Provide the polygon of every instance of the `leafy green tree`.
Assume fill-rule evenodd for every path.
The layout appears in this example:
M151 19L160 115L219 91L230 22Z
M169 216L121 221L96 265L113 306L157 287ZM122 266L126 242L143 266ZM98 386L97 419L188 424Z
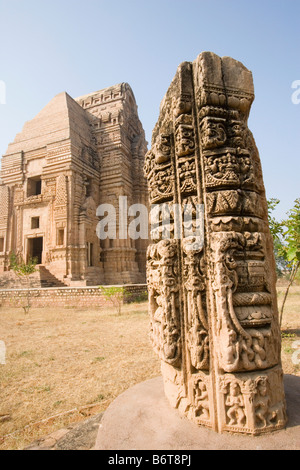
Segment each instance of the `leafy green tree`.
M288 213L288 217L283 223L284 230L282 234L284 241L281 247L280 253L286 260L288 264L290 271L289 281L284 297L280 313L280 325L282 322L282 317L286 300L291 286L296 278L300 265L300 198L295 200L294 206Z
M110 301L113 305L117 309L118 315L121 315L121 312L124 301L124 298L129 295L130 295L123 286L100 286L99 288L106 299Z
M31 295L31 285L30 280L31 282L30 275L36 272L37 258L30 258L28 262L26 263L21 255L13 252L10 257L10 266L11 268L19 278L25 278L27 282L27 297L26 295L27 304L23 307L25 314L29 313L31 306L31 301L30 303Z
M273 216L273 211L280 202L278 199L273 198L268 201L269 226L274 240L274 248L277 267L280 267L289 272L289 281L284 296L280 311L280 326L282 323L283 312L290 288L297 276L300 265L300 198L295 200L293 208L289 211L285 220L278 222Z
M283 229L282 222L278 222L273 215L273 212L277 206L280 202L280 200L276 198L272 198L267 201L268 203L268 217L270 230L274 240L275 241L276 239L280 240L281 235L282 237Z
M270 230L273 237L274 252L276 264L276 270L278 276L282 276L284 272L288 271L288 264L283 251L284 235L283 237L284 229L283 221L278 222L274 216L273 217L273 212L277 206L280 202L280 199L272 198L267 201L268 203L268 217Z

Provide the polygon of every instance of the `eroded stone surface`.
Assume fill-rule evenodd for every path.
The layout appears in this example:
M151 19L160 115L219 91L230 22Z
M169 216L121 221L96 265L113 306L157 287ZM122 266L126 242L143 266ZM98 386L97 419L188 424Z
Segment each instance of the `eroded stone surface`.
M247 126L247 121L254 94L252 74L239 62L227 57L221 58L210 52L203 52L193 63L187 62L181 64L161 104L159 119L152 134L152 147L146 156L144 169L148 180L150 204L163 204L170 215L169 233L166 237L162 230L152 230L152 242L148 249L147 264L152 345L161 359L166 394L172 405L193 421L219 431L258 434L279 429L285 426L286 416L280 357L280 336L275 285L276 281L272 239L269 231L266 199L259 155L252 135ZM175 210L176 204L184 221L184 208L189 207L191 228L197 228L197 210L203 208L204 234L186 234L181 224L179 237Z

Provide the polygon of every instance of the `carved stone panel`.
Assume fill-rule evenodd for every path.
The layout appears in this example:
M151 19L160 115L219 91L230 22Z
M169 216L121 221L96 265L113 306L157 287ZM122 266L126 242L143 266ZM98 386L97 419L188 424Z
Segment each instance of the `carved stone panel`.
M181 330L179 308L178 264L177 245L175 240L163 240L158 243L148 247L147 265L148 277L151 283L149 295L151 322L151 327L150 336L152 344L159 357L167 363L176 366L180 366L181 360Z

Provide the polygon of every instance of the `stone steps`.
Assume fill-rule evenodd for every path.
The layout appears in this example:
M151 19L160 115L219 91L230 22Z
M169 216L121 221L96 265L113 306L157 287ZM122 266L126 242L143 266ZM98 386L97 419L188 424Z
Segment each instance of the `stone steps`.
M21 277L16 275L13 271L9 271L5 272L0 275L0 289L5 289L26 288L30 285L30 288L39 288L60 287L64 287L66 286L63 282L58 279L43 265L38 265L36 272L30 275L28 280L25 276Z
M44 266L39 266L40 279L41 283L41 287L65 287L66 285L56 277Z

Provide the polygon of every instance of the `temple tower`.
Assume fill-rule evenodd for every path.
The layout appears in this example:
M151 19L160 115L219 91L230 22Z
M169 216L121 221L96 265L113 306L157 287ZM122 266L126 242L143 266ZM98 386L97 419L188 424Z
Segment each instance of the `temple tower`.
M97 213L98 206L103 203L113 204L117 212L119 195L127 196L129 205L135 203L147 203L146 181L143 174L144 157L147 149L144 132L138 116L134 95L128 84L122 83L73 100L65 91L54 97L36 117L25 124L23 130L8 147L6 154L2 157L0 203L2 215L0 223L0 272L4 273L10 269L10 253L21 253L24 259L35 257L38 263L66 285L83 285L138 283L145 281L145 257L147 240L116 239L99 240L96 231L99 220Z

